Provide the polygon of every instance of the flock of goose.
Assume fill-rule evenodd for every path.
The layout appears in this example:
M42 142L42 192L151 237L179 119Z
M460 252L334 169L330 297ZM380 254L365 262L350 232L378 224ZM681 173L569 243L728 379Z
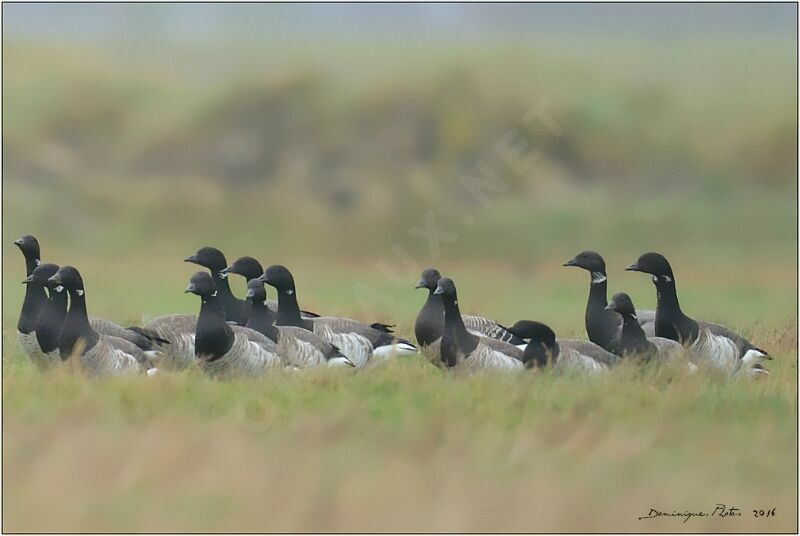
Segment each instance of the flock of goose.
M293 276L285 266L271 265L265 270L254 257L241 257L230 265L220 250L206 246L184 260L208 269L194 273L185 291L201 298L198 315L179 314L160 316L136 327L124 327L105 319L89 318L83 280L76 267L42 263L38 239L27 235L15 241L26 259L27 286L18 325L18 340L24 352L37 367L45 371L71 359L90 375L154 374L163 369L181 369L195 365L214 377L256 377L283 369L297 370L314 367L363 367L397 357L418 354L417 345L395 334L391 325L320 315L300 309ZM416 287L429 291L426 300L415 321L415 333L419 349L430 362L439 367L461 372L488 369L516 371L546 367L597 374L629 359L683 364L690 373L702 368L716 369L730 376L756 377L770 373L762 364L771 356L738 334L718 324L693 320L682 312L678 300L674 275L668 261L659 253L646 253L627 269L651 275L657 291L657 311L636 310L629 295L620 292L607 301L607 277L604 259L596 252L584 251L563 265L581 268L590 273L591 283L585 318L588 340L558 339L552 329L539 321L521 320L508 327L481 316L461 315L455 283L434 269L425 270ZM235 274L248 281L245 299L234 297L227 280ZM265 285L275 288L277 300L268 300Z

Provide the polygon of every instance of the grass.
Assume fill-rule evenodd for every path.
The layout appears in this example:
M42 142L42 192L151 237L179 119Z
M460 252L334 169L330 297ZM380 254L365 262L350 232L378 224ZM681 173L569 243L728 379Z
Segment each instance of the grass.
M38 374L21 354L14 338L15 313L4 319L3 400L4 531L796 531L796 509L797 331L791 295L780 299L780 277L749 280L750 289L731 275L707 287L716 278L693 272L681 279L687 308L718 311L716 318L734 324L775 355L770 378L753 382L725 382L715 378L685 377L672 371L620 367L601 379L548 375L448 377L416 357L352 374L320 371L256 381L217 382L194 370L145 378L94 381L72 373ZM130 311L195 310L195 300L166 289L181 285L193 268L176 262L155 262L132 273L128 263L110 258L107 264L86 263L94 285L87 292L90 311L132 321ZM581 274L555 269L543 275L551 289L529 282L530 304L511 288L490 295L480 282L501 269L488 264L485 270L462 268L462 304L482 304L492 315L509 306L509 317L551 317L564 335L579 335L586 280ZM346 265L331 264L328 278L314 279L300 266L299 273L309 284L304 296L321 310L361 315L356 308L340 310L352 298ZM382 283L395 300L391 315L402 334L412 334L411 319L423 296ZM654 508L664 511L712 511L716 502L741 509L743 517L637 520ZM761 311L767 320L742 324L743 312L729 306L770 289ZM162 274L156 288L114 302L104 296L126 296L122 289L152 270ZM20 305L16 287L6 278L5 312ZM776 517L755 519L751 509L776 507ZM649 283L643 282L639 295L653 293Z

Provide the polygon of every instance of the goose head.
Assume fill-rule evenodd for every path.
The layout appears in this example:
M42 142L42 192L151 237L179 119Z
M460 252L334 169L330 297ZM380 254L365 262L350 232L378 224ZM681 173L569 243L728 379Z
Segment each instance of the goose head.
M434 294L437 295L441 295L443 300L447 302L457 303L457 289L452 279L444 277L440 279L437 284Z
M257 277L249 280L247 284L246 299L252 303L260 303L266 301L267 297L263 281L262 281Z
M262 282L275 288L280 292L293 292L295 287L293 277L290 271L285 266L279 265L272 265L265 270L263 275L259 278Z
M34 285L42 287L50 287L49 279L57 273L59 269L59 266L51 263L44 263L46 264L41 264L35 268L33 272L23 282L23 284ZM57 285L53 284L51 285L55 286Z
M415 289L425 288L430 291L435 291L437 287L438 282L442 277L440 273L436 268L430 268L423 271L420 279L416 285L415 284Z
M597 252L589 250L586 250L581 252L562 265L567 267L571 267L569 266L581 268L590 272L598 272L602 274L606 274L606 266L603 257Z
M223 270L227 267L227 262L223 253L219 250L213 247L203 247L194 254L188 257L184 261L199 265L209 269L213 273L217 273Z
M61 266L48 280L48 286L49 286L58 292L65 290L82 295L84 291L83 281L81 275L77 269L71 266Z
M635 263L626 268L627 271L636 271L649 274L653 277L654 282L674 282L674 276L670 264L664 256L658 253L652 252L642 254Z
M606 310L612 311L624 316L631 316L635 317L635 308L631 299L630 296L625 293L616 293L611 299L610 303L606 306Z
M220 271L220 275L224 277L230 274L235 274L245 277L247 281L249 281L262 275L264 271L262 265L255 258L248 256L244 256L237 259L229 266Z
M206 272L196 272L191 278L189 284L185 290L186 293L192 293L199 296L204 299L212 296L216 296L217 292L216 285L211 275Z
M558 356L559 349L555 334L551 328L545 324L540 322L527 320L520 320L507 330L522 339L529 341L525 349L523 359L524 365L528 368L544 367Z

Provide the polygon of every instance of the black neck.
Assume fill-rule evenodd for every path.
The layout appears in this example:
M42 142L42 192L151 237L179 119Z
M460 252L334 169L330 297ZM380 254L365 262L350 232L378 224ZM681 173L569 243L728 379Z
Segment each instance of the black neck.
M648 341L646 335L635 316L631 314L622 315L623 325L621 336L621 344L618 353L622 354L627 353L640 353L644 352L650 348L652 343Z
M460 357L465 356L472 352L478 346L478 337L472 335L467 331L462 319L458 305L457 299L443 299L445 317L444 322L444 329L441 342L441 359L448 367L452 367L456 365Z
M615 334L618 326L618 320L615 313L605 309L607 305L607 279L600 281L591 283L589 295L586 308L585 319L585 324L588 336L590 340L604 348L608 346ZM592 281L595 281L595 274L600 272L591 272Z
M36 319L42 310L47 300L47 296L43 287L37 284L28 284L26 289L22 307L17 327L18 331L27 334L33 332L35 328Z
M67 295L63 292L57 292L51 289L49 292L49 298L46 302L43 309L36 322L35 331L37 341L41 349L44 353L48 353L57 349L60 332L64 323L67 311Z
M84 291L69 291L69 309L62 327L59 337L58 346L62 359L67 359L77 348L76 346L80 340L82 345L81 350L83 353L94 346L98 340L98 334L92 329L88 318L85 295Z
M279 331L275 325L276 315L261 301L252 301L248 300L250 307L250 314L246 326L265 335L273 341L277 343L279 338Z
M232 293L227 277L222 277L217 270L212 270L213 276L217 290L217 297L221 302L225 319L239 323L243 322L244 301L235 297Z
M444 325L444 305L440 295L435 295L430 289L428 296L424 304L417 317L415 325L415 333L417 341L420 345L426 346L434 342L442 336Z
M38 265L40 264L40 260L37 256L27 253L24 254L26 265L26 275L30 276Z
M656 336L667 338L686 344L693 342L697 337L699 329L697 322L685 315L681 310L677 295L676 284L673 277L669 282L660 278L654 282L657 290L657 303L655 325L655 332Z
M202 298L202 304L195 331L195 355L209 361L220 358L226 354L232 346L234 341L234 335L232 329L227 323L224 315L225 309L220 294L216 296L207 296Z
M301 327L309 330L313 329L313 322L302 319L294 287L287 289L278 289L278 309L276 321L276 325L285 325Z

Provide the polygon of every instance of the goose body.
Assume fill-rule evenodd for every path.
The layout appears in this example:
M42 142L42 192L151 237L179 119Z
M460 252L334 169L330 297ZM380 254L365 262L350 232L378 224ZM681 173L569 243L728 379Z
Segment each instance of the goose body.
M206 272L198 272L192 276L186 291L201 296L201 309L196 321L194 341L194 354L201 369L213 376L225 378L236 377L258 377L283 368L284 363L276 351L276 344L266 336L246 327L239 327L235 330L225 319L223 300L217 291L213 277Z
M415 321L415 335L421 351L430 362L439 367L443 366L441 355L441 338L444 330L445 316L444 305L441 296L434 293L441 276L437 269L428 269L423 272L420 280L414 288L424 288L428 290L428 296ZM500 340L518 346L523 345L524 341L515 336L504 327L492 320L481 316L463 314L462 319L467 330L474 335Z
M396 337L387 326L380 324L369 325L352 319L336 317L325 317L305 318L301 316L292 275L286 267L274 265L267 268L259 280L275 288L278 292L278 309L275 325L280 326L294 326L308 330L334 346L357 367L363 367L370 363L378 363L397 356L412 355L417 353L416 347L409 341Z
M247 327L253 329L275 341L277 353L285 359L287 366L297 369L311 368L321 366L355 366L352 362L339 351L339 349L311 331L295 326L275 326L275 313L269 309L263 282L257 277L248 281L247 299L250 304L250 314L248 320Z
M175 314L156 317L144 323L141 328L144 332L154 338L158 338L168 342L160 348L160 364L165 368L180 370L196 364L195 349L195 332L198 316L193 314Z
M772 359L768 352L755 346L745 338L729 329L718 324L696 321L683 313L678 300L675 279L671 266L665 257L657 253L646 253L625 270L642 272L651 275L657 291L657 305L655 323L655 335L678 342L684 347L688 358L696 365L709 367L731 375L737 375L742 368L753 368L756 364L763 371L762 361Z
M48 280L55 292L69 292L69 307L58 337L58 348L61 360L77 358L83 371L91 375L100 376L115 376L141 373L155 370L148 355L134 344L129 341L111 336L99 334L92 328L87 313L85 292L80 274L75 268L68 266L62 267Z
M660 337L647 337L637 320L634 307L632 301L628 295L624 293L615 294L606 309L619 315L623 323L623 330L610 342L609 349L615 354L624 358L633 357L647 362L653 360L657 362L676 361L684 358L684 348L679 342Z
M573 372L589 374L601 373L616 365L619 361L619 357L607 351L591 341L572 339L557 339L553 330L543 323L521 319L508 329L521 338L529 341L524 352L523 361L526 368L542 368L551 365L556 372Z
M607 350L612 340L620 336L622 331L622 320L620 316L606 309L607 305L607 278L605 261L599 253L587 250L580 253L563 265L582 268L590 273L590 289L585 314L585 326L589 340ZM651 310L637 310L635 317L647 336L655 336L655 312Z
M440 296L444 305L444 326L440 344L440 353L443 364L447 367L457 372L474 372L480 370L493 370L514 372L523 370L523 351L511 343L500 340L476 335L468 331L459 309L456 286L450 278L440 278L433 294Z

